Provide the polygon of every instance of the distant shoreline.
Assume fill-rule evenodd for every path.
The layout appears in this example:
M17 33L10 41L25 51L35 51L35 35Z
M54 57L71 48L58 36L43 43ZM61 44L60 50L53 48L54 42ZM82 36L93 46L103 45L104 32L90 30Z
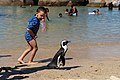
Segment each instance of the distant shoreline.
M51 1L47 0L21 0L23 1L19 0L0 0L0 6L69 6L73 5L77 6L81 6L96 7L107 7L107 6L109 2L91 2L88 0L83 0L85 1L81 0L61 0L63 1L57 0L49 0ZM114 7L117 7L119 5L115 6L114 4Z
M85 1L84 2L82 1L76 1L78 0L70 2L69 0L61 0L63 1L55 0L51 1L45 0L40 1L38 0L39 1L35 0L28 0L30 1L25 0L21 1L17 0L11 0L13 1L9 0L5 1L6 0L0 0L0 5L5 6L22 6L20 5L25 6L31 5L34 6L69 6L73 5L80 6L85 6L89 3Z

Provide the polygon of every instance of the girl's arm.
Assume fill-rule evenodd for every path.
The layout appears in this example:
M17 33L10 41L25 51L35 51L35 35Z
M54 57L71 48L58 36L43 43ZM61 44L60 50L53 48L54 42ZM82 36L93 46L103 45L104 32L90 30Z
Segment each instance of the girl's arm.
M33 32L33 31L27 28L27 30L33 38L34 40L36 37L36 36Z
M46 23L46 17L45 15L43 20L42 18L41 24L42 28L42 32L45 32L47 28Z

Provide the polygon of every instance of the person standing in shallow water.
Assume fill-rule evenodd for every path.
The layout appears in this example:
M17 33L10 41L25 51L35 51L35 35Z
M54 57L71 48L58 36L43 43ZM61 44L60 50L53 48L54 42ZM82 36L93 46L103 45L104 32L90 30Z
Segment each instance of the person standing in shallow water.
M96 15L101 15L103 13L99 11L99 9L96 10Z
M18 61L20 64L24 64L25 62L23 60L28 53L31 52L32 52L32 53L29 59L28 63L33 64L37 63L38 62L34 62L33 59L35 56L38 49L37 44L36 37L37 39L37 33L39 29L40 25L40 21L45 18L46 9L43 7L38 7L37 11L36 9L36 14L30 19L29 19L28 23L28 27L26 32L25 35L25 40L27 41L28 47L22 54L18 59Z
M69 12L69 10L67 8L65 11L65 14L68 14Z
M113 3L112 2L108 4L108 8L109 10L113 10Z
M118 6L118 10L120 10L120 3Z
M76 7L73 5L72 4L69 14L69 16L77 16L78 15L78 11Z
M48 21L50 21L49 16L48 18L49 10L50 9L46 8L46 17Z

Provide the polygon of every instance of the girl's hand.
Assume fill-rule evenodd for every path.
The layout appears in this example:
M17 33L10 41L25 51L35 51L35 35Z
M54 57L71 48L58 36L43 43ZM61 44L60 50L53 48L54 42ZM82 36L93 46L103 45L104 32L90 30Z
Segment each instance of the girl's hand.
M47 28L45 27L43 27L42 30L42 32L46 32Z
M47 28L46 26L46 22L44 21L43 20L41 24L42 26L42 32L46 32Z
M38 38L38 36L35 36L34 39Z

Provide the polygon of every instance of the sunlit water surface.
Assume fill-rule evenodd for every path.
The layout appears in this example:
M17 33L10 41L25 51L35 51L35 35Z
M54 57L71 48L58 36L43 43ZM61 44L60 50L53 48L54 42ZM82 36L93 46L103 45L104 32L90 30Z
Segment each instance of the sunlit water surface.
M78 45L90 43L110 43L119 42L120 40L120 10L119 12L116 8L112 11L108 11L108 9L106 8L100 8L100 11L104 14L100 15L89 15L88 12L90 12L98 8L84 7L77 7L78 11L78 16L76 17L66 16L68 15L64 14L65 9L68 8L69 10L69 7L48 7L50 10L49 15L50 21L47 21L47 26L48 28L46 32L41 32L41 27L38 33L38 44L42 45L51 46L58 45L55 43L59 43L62 39L69 39L74 44L78 44ZM33 7L29 7L23 8L11 6L1 6L0 9L0 48L7 48L24 47L26 43L24 39L24 34L26 30L27 26L27 22L31 16L33 16L37 7L38 6ZM61 18L58 17L59 12L63 14L63 17Z

